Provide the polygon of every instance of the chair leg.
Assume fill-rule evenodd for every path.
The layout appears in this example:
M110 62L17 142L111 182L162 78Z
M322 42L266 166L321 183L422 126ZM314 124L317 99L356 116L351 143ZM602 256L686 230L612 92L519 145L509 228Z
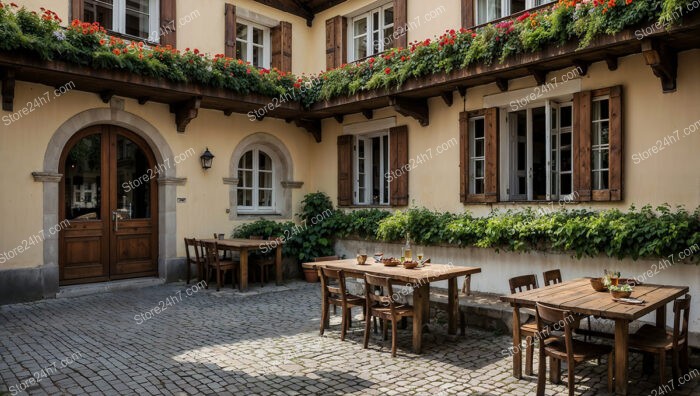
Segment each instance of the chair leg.
M533 374L533 360L534 338L531 336L526 336L525 340L526 344L526 358L525 375L530 376Z
M342 314L341 327L341 341L345 340L346 333L348 326L348 319L349 315L350 307L349 307L345 305L341 307Z
M374 328L374 333L377 334L378 332L378 324L377 319L378 318L374 317L371 319L373 320ZM381 319L380 320L381 322Z
M382 329L383 339L385 342L388 338L388 325L389 321L387 319L383 319L382 322ZM396 323L392 323L392 327L395 327Z
M322 313L320 327L320 336L323 336L325 330L327 319L329 307L328 303L324 301L322 307Z
M541 345L540 348L538 367L538 372L537 377L538 375L537 388L537 396L544 396L545 392L546 382L546 356L543 350L543 345Z
M679 351L675 349L673 350L672 351L672 368L673 378L676 379L680 378L679 361Z
M192 263L187 258L187 282L188 286L190 284L191 272L191 267ZM186 246L186 247L189 251L189 247ZM188 254L189 256L189 253Z
M205 272L206 280L205 285L205 289L209 289L210 277L210 268L211 267L207 266Z
M667 383L666 376L666 355L665 351L661 350L659 354L659 365L660 385L662 386Z
M569 396L574 396L575 388L575 377L574 373L575 367L575 362L571 361L567 361L568 376L567 381L568 379Z
M398 336L397 335L397 325L396 327L397 322L397 318L393 318L392 323L392 357L396 357L397 341Z
M554 384L560 384L561 382L561 360L552 358L550 358L550 382Z
M371 322L371 315L370 308L366 308L366 316L367 320L365 322L365 328L363 344L364 349L368 349L368 345L370 330ZM375 329L376 327L376 320L375 322Z
M466 323L465 316L464 312L460 310L460 333L464 338L466 331Z
M216 268L217 284L217 292L220 291L221 283L221 270L218 268Z
M611 393L613 392L613 388L614 366L614 353L611 352L608 356L608 392Z
M683 374L689 374L690 370L689 369L689 355L688 346L689 345L685 344L679 354L679 358L680 368L681 369Z

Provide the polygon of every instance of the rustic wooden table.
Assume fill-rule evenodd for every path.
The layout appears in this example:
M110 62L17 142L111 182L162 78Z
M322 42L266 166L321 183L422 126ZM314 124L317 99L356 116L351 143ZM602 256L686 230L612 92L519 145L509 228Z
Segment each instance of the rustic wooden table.
M421 353L422 343L423 322L429 315L430 289L430 282L448 280L448 334L457 334L457 323L459 315L459 306L457 280L458 276L465 276L480 273L482 268L474 267L467 267L439 264L431 264L417 269L406 269L402 266L388 267L370 257L365 265L358 265L356 259L308 263L302 264L306 268L313 268L326 267L334 269L343 270L347 277L363 279L365 274L389 277L398 285L413 287L413 305L416 315L413 322L413 348L415 353Z
M242 291L246 290L248 286L248 255L250 251L262 250L267 242L273 241L260 240L238 239L206 239L205 242L216 242L219 248L232 251L240 251L239 282L239 290ZM283 281L282 256L282 244L278 243L275 249L276 259L275 257L276 279L276 284L281 285Z
M550 305L554 307L585 315L591 315L615 321L615 385L616 393L620 395L627 395L628 389L628 349L629 323L649 313L656 311L656 326L662 328L666 327L666 307L668 303L688 293L689 287L683 287L656 285L636 285L631 297L646 301L641 305L632 305L620 303L613 301L609 293L597 292L591 287L589 278L581 278L546 287L535 289L500 297L502 301L509 302L513 307L513 373L516 378L521 378L522 362L520 328L520 307L534 308L538 302Z

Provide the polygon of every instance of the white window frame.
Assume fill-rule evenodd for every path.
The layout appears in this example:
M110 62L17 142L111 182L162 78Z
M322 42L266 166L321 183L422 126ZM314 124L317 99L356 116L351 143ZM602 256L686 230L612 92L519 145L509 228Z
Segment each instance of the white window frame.
M252 187L237 187L237 190L252 191L252 206L245 206L238 203L236 211L240 214L270 214L275 213L277 188L275 184L276 176L276 170L274 158L271 154L264 150L256 147L244 152L238 160L236 172L238 178L240 170L251 171L251 169L244 169L239 166L241 160L247 153L252 151L253 155L252 183ZM259 206L259 193L261 188L259 185L259 173L260 173L258 156L260 152L266 154L270 159L272 166L272 170L271 174L272 180L272 187L266 190L271 190L271 206Z
M533 130L532 121L532 109L545 107L545 127L547 132L545 136L545 148L546 190L546 201L559 200L573 200L574 196L573 184L571 194L561 195L559 193L561 186L557 183L558 191L552 191L552 180L555 175L552 171L552 141L554 136L558 139L560 127L560 107L572 106L572 144L577 135L577 131L573 122L575 110L571 97L566 97L540 101L514 111L507 111L502 120L505 130L500 133L505 134L507 144L505 146L506 153L505 162L501 164L505 168L506 192L505 201L520 201L529 202L534 201ZM518 181L518 172L514 167L517 162L517 142L514 138L517 132L516 127L512 122L512 115L521 111L527 111L526 124L527 129L526 136L526 191L518 194L513 193L514 187ZM561 146L557 144L558 153L556 160L557 178L560 174L561 154ZM557 125L552 125L552 115L553 109L557 109ZM571 172L572 178L577 170L573 164L573 150L571 150L572 168Z
M501 2L501 13L502 15L493 19L487 20L480 22L480 17L479 2L478 0L474 0L475 20L476 25L479 25L487 23L503 18L510 16L512 14L511 9L511 0L486 0L490 2ZM525 7L526 10L540 6L555 1L553 0L526 0Z
M485 194L486 155L486 120L484 116L469 117L469 194ZM476 138L476 121L483 120L484 126L483 136L480 138ZM477 140L483 140L483 156L476 156L476 146ZM475 172L477 162L482 162L483 175L481 177L477 177ZM476 182L478 179L483 181L483 192L476 192Z
M237 45L242 42L246 42L247 50L245 61L249 61L253 66L260 67L267 69L270 69L271 61L271 36L269 27L250 21L250 20L238 17L237 20L237 26L242 24L247 26L247 40L239 39L236 31L236 43ZM255 47L263 47L263 56L262 65L254 65L252 62ZM256 28L263 31L263 42L262 46L258 44L253 44L253 30Z
M550 190L548 192L549 200L559 200L574 201L574 191L573 178L576 171L574 161L574 152L573 147L576 130L574 123L573 124L575 110L573 105L573 101L564 101L560 102L552 101L551 111L556 110L556 125L552 125L550 131L550 145L548 153L550 157L547 161L550 172L550 178L557 178L556 190L552 188L552 179L548 180ZM571 133L572 137L569 147L571 154L570 162L571 164L571 170L566 171L562 171L561 166L562 154L561 133ZM561 124L561 108L571 107L571 127L565 127L571 131L561 132L564 128ZM562 195L561 192L561 174L571 174L571 193ZM551 157L556 150L556 158ZM552 119L550 111L550 120Z
M597 173L608 172L608 180L610 176L610 161L609 157L610 153L610 113L608 113L607 118L593 119L593 114L591 118L591 185L593 190L605 190L609 189L609 185L605 187L595 183L596 179L593 174ZM593 143L593 134L597 134L601 132L597 125L604 122L608 122L608 143L595 145ZM607 151L608 155L608 168L602 168L600 162L596 164L594 160L595 159L594 152L597 151ZM603 95L605 96L594 97L592 100L592 109L596 104L596 102L607 100L608 102L608 108L610 112L610 95ZM598 136L598 141L601 141L601 136ZM603 161L602 160L602 156L598 157Z
M390 48L385 48L386 39L384 35L384 31L389 28L394 28L394 23L385 24L384 17L386 10L394 8L393 3L387 3L349 18L348 28L348 61L352 62L365 58L355 58L355 38L361 36L356 34L354 30L355 22L363 18L367 20L366 45L368 52L365 57L373 56L383 52ZM372 36L375 31L379 31L378 46L378 52L373 54L374 48ZM379 12L379 27L374 26L372 15Z
M353 154L354 172L355 178L353 190L354 204L360 206L390 206L390 178L386 176L390 173L390 139L389 129L366 134L355 136L353 144ZM372 144L372 139L379 137L380 146L378 151L382 156L384 152L384 136L386 136L387 146L386 150L387 158L383 161L379 160L380 167L379 190L379 204L374 204L373 197L374 186L372 183L372 163L374 162ZM364 161L365 166L364 179L365 196L360 196L360 175L359 171L360 165L360 161ZM364 158L359 158L359 144L364 144L365 150L365 154ZM383 168L386 164L387 169Z
M160 42L159 37L160 39L160 0L149 0L149 29L147 37L142 37L126 34L126 0L113 0L112 11L113 16L112 21L113 28L111 31L130 37L136 38L140 40L145 40L151 42ZM157 40L153 40L154 36L159 38Z

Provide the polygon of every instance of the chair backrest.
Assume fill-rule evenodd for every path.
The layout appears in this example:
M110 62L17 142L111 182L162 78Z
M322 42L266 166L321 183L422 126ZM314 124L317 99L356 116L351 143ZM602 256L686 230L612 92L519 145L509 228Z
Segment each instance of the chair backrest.
M525 275L516 277L509 279L509 282L511 294L524 291L538 288L536 275L532 274L530 275Z
M365 274L365 284L366 302L369 307L379 304L383 307L391 309L393 315L396 303L392 297L394 295L392 286L391 279L387 277L377 276ZM377 287L385 292L385 294L375 294Z
M674 350L678 345L679 341L683 340L687 346L688 338L689 317L691 302L691 295L686 295L685 299L678 299L674 301L674 317L673 340L673 344Z
M572 324L575 322L575 318L571 312L547 306L538 302L536 305L536 321L540 340L547 338L554 331L564 331L567 356L569 361L573 360Z
M339 256L327 256L323 257L317 257L314 259L314 263L315 262L334 261L339 260Z
M216 265L218 268L219 261L218 248L218 244L215 242L203 242L206 260L208 265Z
M187 262L188 264L193 262L190 252L190 248L194 246L195 254L197 253L197 241L193 238L184 238L184 240L186 248L186 256ZM198 258L197 256L197 261L199 261Z
M343 270L337 270L326 268L321 268L319 272L321 280L321 284L322 288L335 297L340 297L343 301L346 297L346 291L345 276Z
M562 283L562 278L561 273L559 269L557 269L553 270L547 271L543 273L544 284L545 286L549 286L553 284L557 284Z

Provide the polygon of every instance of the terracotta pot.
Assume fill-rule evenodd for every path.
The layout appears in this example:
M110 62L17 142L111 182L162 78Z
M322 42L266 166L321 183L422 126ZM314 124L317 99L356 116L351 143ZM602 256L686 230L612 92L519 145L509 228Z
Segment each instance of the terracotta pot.
M316 269L310 269L304 268L303 270L306 281L310 283L315 283L319 281L318 273Z

